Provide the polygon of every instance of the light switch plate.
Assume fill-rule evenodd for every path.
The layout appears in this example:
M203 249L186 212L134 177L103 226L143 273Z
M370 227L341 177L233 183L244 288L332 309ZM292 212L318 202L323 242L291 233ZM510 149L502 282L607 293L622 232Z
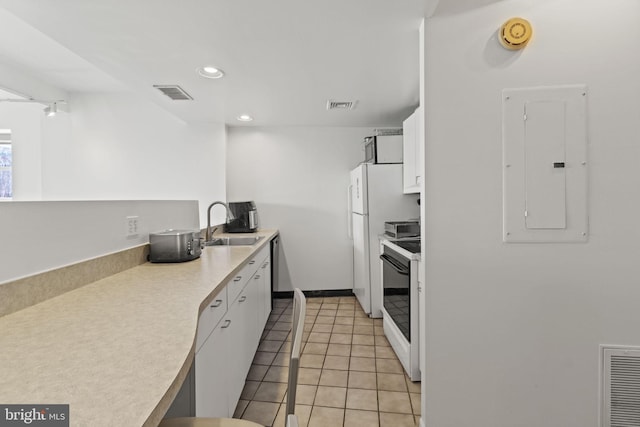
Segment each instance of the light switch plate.
M139 217L137 216L127 216L125 219L125 236L129 238L133 237L137 237L139 234Z

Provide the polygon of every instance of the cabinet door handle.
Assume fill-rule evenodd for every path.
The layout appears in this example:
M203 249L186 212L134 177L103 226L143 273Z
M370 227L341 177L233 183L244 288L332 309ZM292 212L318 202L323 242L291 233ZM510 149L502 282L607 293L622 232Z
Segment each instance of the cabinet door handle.
M221 327L221 329L224 329L229 327L231 323L231 322L232 321L227 319Z
M256 261L255 260L251 260L249 263L249 265L251 265L255 264Z
M214 308L218 307L222 304L223 300L219 299L218 299L209 307Z
M234 278L234 282L237 282L241 280L242 278L242 276L237 276Z
M239 304L240 303L244 302L247 298L246 296L242 296L239 300Z
M260 279L260 275L257 275L253 278L256 280Z
M262 268L266 268L269 264L269 262L265 262L262 267Z

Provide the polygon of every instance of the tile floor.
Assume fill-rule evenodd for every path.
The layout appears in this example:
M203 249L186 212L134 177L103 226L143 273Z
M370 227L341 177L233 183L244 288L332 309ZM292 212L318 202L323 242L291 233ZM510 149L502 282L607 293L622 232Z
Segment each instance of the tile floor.
M329 298L308 298L297 392L296 411L302 427L413 427L418 425L420 416L420 383L414 383L409 380L383 333L382 319L369 319L353 297L333 297ZM284 427L286 395L290 341L292 299L276 299L251 368L234 417L251 420L266 426Z

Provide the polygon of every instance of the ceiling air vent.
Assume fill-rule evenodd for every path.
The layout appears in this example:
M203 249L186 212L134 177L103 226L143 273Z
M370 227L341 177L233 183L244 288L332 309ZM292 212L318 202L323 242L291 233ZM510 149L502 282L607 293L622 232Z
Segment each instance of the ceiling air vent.
M352 110L356 107L357 103L357 101L338 101L331 100L327 101L327 110Z
M193 100L193 98L187 93L178 85L156 85L152 86L160 90L164 94L173 100Z

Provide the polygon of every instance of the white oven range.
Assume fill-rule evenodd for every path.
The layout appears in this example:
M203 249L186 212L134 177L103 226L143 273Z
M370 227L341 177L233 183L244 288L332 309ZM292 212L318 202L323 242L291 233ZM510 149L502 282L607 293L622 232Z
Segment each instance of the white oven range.
M418 265L420 261L420 239L407 239L393 240L382 237L380 250L383 303L382 311L384 332L398 358L412 381L420 381L419 350L419 322Z

